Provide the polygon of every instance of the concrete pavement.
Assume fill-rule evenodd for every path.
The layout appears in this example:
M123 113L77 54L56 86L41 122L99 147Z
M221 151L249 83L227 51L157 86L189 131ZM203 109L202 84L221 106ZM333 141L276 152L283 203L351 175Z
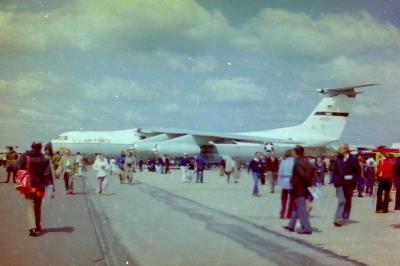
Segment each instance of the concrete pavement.
M43 205L43 220L44 234L38 238L30 238L27 233L24 199L14 191L14 184L0 184L0 210L3 215L0 228L2 253L1 265L190 265L383 265L398 265L397 251L400 246L400 238L398 234L400 227L400 213L374 214L374 199L354 197L350 224L339 228L333 226L332 221L337 202L333 188L329 186L323 188L323 197L314 203L311 220L315 232L310 237L284 231L282 227L288 221L279 219L280 193L270 194L268 185L261 187L261 198L251 196L252 178L244 172L238 184L227 184L225 177L220 177L215 170L205 171L205 184L181 183L179 171L175 170L169 175L145 172L135 174L135 185L120 184L117 176L109 176L106 192L102 195L95 193L99 183L90 169L85 179L75 179L77 195L69 196L65 195L62 180L56 182L57 195L54 200L47 198ZM1 170L1 180L6 180Z
M262 186L262 198L251 197L252 180L249 175L243 173L239 184L227 184L225 177L218 177L218 171L205 171L205 184L181 183L179 171L175 171L170 175L162 175L155 173L144 172L135 174L136 185L120 185L117 176L109 177L108 196L98 196L98 203L104 210L109 218L114 232L138 263L144 265L397 265L396 253L400 245L398 233L400 213L374 214L373 198L353 198L353 208L350 224L339 228L333 226L332 221L337 202L333 187L327 186L323 188L324 196L314 203L311 222L315 231L310 237L284 231L282 227L288 221L279 219L280 193L270 194L268 186ZM88 186L97 188L97 180L88 177Z
M81 178L76 178L75 183L75 190L77 194L70 196L66 195L62 180L56 180L56 195L54 199L46 197L42 206L42 222L43 232L40 237L29 237L26 216L26 209L24 197L18 194L13 183L0 183L0 208L1 216L0 229L1 265L122 265L133 261L126 254L114 237L109 237L111 231L109 225L98 207L94 209L90 197L92 191L86 189L85 184ZM5 182L5 170L0 168L0 181Z

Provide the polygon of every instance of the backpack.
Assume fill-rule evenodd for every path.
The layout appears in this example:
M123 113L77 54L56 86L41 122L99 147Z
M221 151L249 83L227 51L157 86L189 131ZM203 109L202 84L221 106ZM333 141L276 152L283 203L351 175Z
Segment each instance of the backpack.
M16 190L17 190L21 193L24 194L30 191L31 189L31 181L30 166L29 168L30 162L30 158L31 157L27 156L27 165L26 170L22 169L18 170L16 174L17 175Z

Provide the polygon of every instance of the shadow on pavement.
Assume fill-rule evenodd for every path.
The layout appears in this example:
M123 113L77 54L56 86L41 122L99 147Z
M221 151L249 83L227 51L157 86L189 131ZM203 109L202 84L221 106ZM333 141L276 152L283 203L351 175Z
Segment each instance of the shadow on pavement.
M85 195L88 193L86 192L74 192L73 195Z
M323 231L322 232L319 228L313 227L312 228L313 234L314 232L317 233L322 233Z
M359 223L359 221L353 220L349 220L344 224L347 225Z
M75 231L74 227L68 226L63 226L65 227L60 227L46 228L42 229L41 234L42 235L49 233L73 233L71 232Z
M393 224L390 226L394 229L400 229L400 224Z

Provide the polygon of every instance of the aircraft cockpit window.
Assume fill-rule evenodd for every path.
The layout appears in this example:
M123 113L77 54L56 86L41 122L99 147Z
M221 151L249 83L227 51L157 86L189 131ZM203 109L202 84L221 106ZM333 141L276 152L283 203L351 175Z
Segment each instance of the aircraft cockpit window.
M68 136L59 136L55 139L59 141L64 141L68 140Z

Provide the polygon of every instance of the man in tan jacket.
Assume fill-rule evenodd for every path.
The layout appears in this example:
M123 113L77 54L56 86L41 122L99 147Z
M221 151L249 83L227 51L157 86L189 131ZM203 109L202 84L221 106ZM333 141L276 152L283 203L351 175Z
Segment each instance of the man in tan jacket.
M72 152L68 149L67 149L59 162L58 168L57 168L56 172L56 176L59 177L63 177L65 182L66 193L69 194L73 194L73 177L75 173L75 160L71 153Z
M10 181L11 175L12 173L13 178L13 182L16 183L15 175L16 173L15 168L18 157L18 155L16 151L14 150L12 146L9 146L8 149L6 156L6 165L7 175L7 179L6 183L8 183Z

